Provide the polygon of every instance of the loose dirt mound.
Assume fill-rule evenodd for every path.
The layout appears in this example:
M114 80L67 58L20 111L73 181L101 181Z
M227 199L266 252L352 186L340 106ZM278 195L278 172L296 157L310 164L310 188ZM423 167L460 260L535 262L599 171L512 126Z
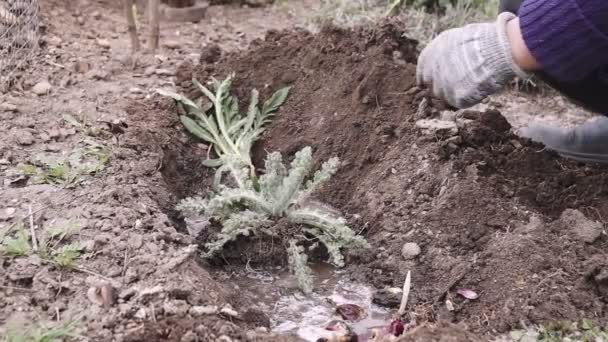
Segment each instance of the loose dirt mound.
M415 44L391 24L376 28L355 30L324 29L318 36L302 31L269 34L265 41L256 41L249 51L213 59L194 70L187 64L180 71L182 85L188 88L190 76L203 80L236 72L235 91L239 98L247 99L251 88L258 87L264 96L285 85L292 86L290 97L271 125L264 140L256 149L256 162L260 162L267 151L278 150L289 155L307 144L313 147L318 162L337 155L344 163L339 173L320 195L320 199L340 209L356 229L361 229L374 246L370 251L354 251L350 256L353 277L373 283L377 287L400 286L408 269L413 273L412 306L422 319L465 322L475 332L494 334L507 331L522 322L576 321L585 318L604 323L608 320L608 244L603 223L608 214L608 196L605 169L581 165L562 159L512 135L507 121L497 111L442 113L450 122L448 129L423 132L416 128L417 120L437 116L444 109L415 87ZM176 163L170 159L165 163L167 177L177 195L189 194L204 170L193 163ZM481 296L476 301L462 300L452 290L461 287L472 289ZM421 246L421 254L411 257L402 257L402 245L411 241ZM195 160L190 149L180 146L181 160ZM447 297L456 309L448 311L445 304ZM430 105L428 110L418 110L423 100Z

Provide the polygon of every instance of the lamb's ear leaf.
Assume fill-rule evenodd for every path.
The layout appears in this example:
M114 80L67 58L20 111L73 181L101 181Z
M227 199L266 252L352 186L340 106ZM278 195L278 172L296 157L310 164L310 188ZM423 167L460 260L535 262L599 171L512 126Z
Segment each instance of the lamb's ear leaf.
M199 125L196 121L187 116L183 115L179 119L189 132L198 137L211 143L216 143L216 141L203 126Z
M207 159L202 162L202 163L204 166L212 168L220 167L223 163L221 159Z
M289 93L290 87L286 87L281 89L280 89L273 94L270 99L269 99L263 104L262 115L265 116L275 111L285 102L287 98Z

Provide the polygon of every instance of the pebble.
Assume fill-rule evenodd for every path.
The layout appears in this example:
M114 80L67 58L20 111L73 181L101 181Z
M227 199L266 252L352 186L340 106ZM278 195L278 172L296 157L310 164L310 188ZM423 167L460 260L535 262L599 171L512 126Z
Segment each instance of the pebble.
M60 45L64 42L63 41L61 38L54 36L49 38L48 37L47 42L48 44L54 46L62 46Z
M22 131L17 137L17 143L20 145L28 146L33 144L35 139L34 140L34 136L28 131Z
M0 111L11 112L18 112L18 107L15 105L11 103L6 102L1 104L0 105Z
M164 69L160 68L155 70L155 74L159 76L173 76L174 74L175 73L167 69Z
M156 73L156 67L154 66L148 66L144 71L144 75L146 76L150 76Z
M379 290L373 295L372 302L381 306L391 308L398 308L400 305L403 293L401 289L397 288L388 288Z
M421 253L421 249L418 244L411 242L404 244L402 250L402 255L405 260L409 260L414 258L420 254Z
M423 119L416 121L415 126L421 130L423 134L434 136L440 136L446 138L456 135L458 132L458 128L456 123L452 121L433 119Z
M135 94L142 94L144 93L143 89L135 87L132 87L129 89L130 93Z
M168 40L162 43L163 46L169 49L177 49L181 47L181 45L179 41L173 40Z
M223 307L220 311L220 313L230 317L236 317L238 316L238 312L231 307L231 306L227 304L227 305Z
M83 61L79 61L75 63L74 68L76 72L80 73L84 73L88 72L91 68L90 64L87 62Z
M98 38L96 41L97 45L103 48L108 49L111 47L110 42L106 39L102 39Z
M141 308L134 314L134 318L141 319L143 319L142 320L147 318L147 313L145 308Z
M7 221L13 218L16 211L16 209L11 207L10 207L0 211L0 221Z
M213 315L218 313L218 307L216 306L208 305L206 306L194 306L190 308L189 312L192 316L197 317L205 315Z
M49 93L52 87L50 83L49 82L45 80L46 81L41 81L39 82L35 85L31 89L33 93L39 96L45 95Z
M173 300L166 302L163 304L163 308L166 315L170 315L183 316L188 312L189 308L189 306L185 300Z
M93 69L86 73L86 75L89 79L98 80L107 80L109 77L109 73L106 71L97 69Z

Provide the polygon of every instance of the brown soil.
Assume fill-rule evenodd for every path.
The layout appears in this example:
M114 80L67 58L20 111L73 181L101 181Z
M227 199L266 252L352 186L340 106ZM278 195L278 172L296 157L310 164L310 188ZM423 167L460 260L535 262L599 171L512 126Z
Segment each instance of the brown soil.
M407 270L413 273L412 304L416 312L425 312L424 318L466 323L472 331L484 334L505 333L522 322L535 323L591 319L603 324L608 320L607 281L608 242L602 228L608 213L605 168L586 166L562 159L512 135L509 123L496 110L456 112L455 119L460 128L457 134L426 134L416 129L415 123L420 117L437 115L444 109L430 98L431 110L421 116L416 110L426 94L415 87L415 45L391 23L371 29L343 30L328 27L316 36L303 31L271 32L264 41L255 41L250 51L225 55L216 63L204 64L192 71L184 65L180 84L187 87L191 74L201 81L236 71L235 94L245 100L253 87L262 88L263 96L287 84L292 87L290 98L277 115L255 153L257 163L261 162L265 151L277 150L289 155L306 145L312 146L319 162L335 155L345 163L336 177L319 195L320 199L340 209L357 230L361 229L374 246L371 250L351 252L350 261L354 278L370 282L378 287L401 285ZM400 252L404 242L416 242L423 250L414 260L404 260ZM474 289L481 296L472 301L461 299L452 291L459 287ZM447 298L454 303L455 311L448 311L444 303ZM593 226L590 239L583 230L586 226ZM585 215L564 212L568 208L577 209ZM180 192L192 187L187 181Z

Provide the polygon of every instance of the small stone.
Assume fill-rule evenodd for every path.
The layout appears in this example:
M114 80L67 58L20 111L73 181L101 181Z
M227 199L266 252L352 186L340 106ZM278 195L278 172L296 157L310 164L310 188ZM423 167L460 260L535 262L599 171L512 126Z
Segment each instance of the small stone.
M180 342L195 342L199 341L199 339L196 334L192 331L188 331L182 336Z
M90 64L87 62L83 61L79 61L74 64L74 70L79 73L87 73L91 68Z
M448 138L457 134L458 130L457 124L453 121L442 120L434 119L424 119L416 121L416 127L420 129L423 134L435 136L443 138Z
M5 209L0 211L0 221L7 221L13 218L16 211L16 209L11 207Z
M31 88L32 92L37 95L40 96L48 94L51 90L52 86L49 82L45 80L46 81L41 81L39 82Z
M109 41L106 39L102 39L98 38L96 41L97 45L103 48L108 49L109 49L111 45Z
M146 76L150 76L156 73L156 67L154 66L148 66L144 71L144 75Z
M134 309L132 304L122 303L120 304L118 304L118 309L120 313L124 316L130 315Z
M601 236L603 229L602 223L588 219L582 212L572 209L565 209L561 216L560 220L565 229L569 229L573 238L577 240L591 244Z
M11 103L6 102L1 104L0 105L0 111L7 112L18 112L18 107L15 105Z
M216 306L208 305L206 306L194 306L190 308L189 312L192 316L197 317L205 315L213 315L218 313L218 307Z
M128 288L121 291L118 295L119 298L124 300L128 300L138 293L137 292L136 288L130 287L132 288Z
M98 20L101 19L101 13L97 11L93 11L91 15L93 18Z
M144 92L144 90L140 88L135 87L131 87L129 90L130 93L137 94L143 94Z
M132 234L129 239L128 242L130 249L135 250L136 250L142 247L143 245L143 237L139 234Z
M62 39L56 36L54 36L47 39L48 46L49 45L57 47L61 46L63 42Z
M33 144L35 140L33 134L28 131L24 131L20 132L16 139L18 144L21 145L28 146Z
M86 75L89 79L96 80L107 80L109 77L109 73L106 71L97 69L93 69L86 73Z
M420 254L421 253L421 249L418 244L410 242L409 243L405 243L402 249L402 255L405 260L409 260L414 258Z
M175 73L170 70L160 68L155 70L155 74L159 76L173 76L174 74Z
M142 319L142 320L147 318L147 312L145 308L141 308L134 314L134 318L138 319Z
M388 288L382 289L377 291L373 296L372 301L373 303L384 307L393 308L398 308L400 305L403 293L401 289L397 288Z
M166 315L170 315L183 316L188 312L189 308L189 306L185 300L173 300L166 302L163 304L163 308Z
M231 317L236 317L238 316L238 312L232 308L233 307L228 304L227 304L220 310L220 314Z
M180 42L176 40L166 40L168 41L164 41L162 45L165 47L167 47L169 49L179 49L181 46Z

